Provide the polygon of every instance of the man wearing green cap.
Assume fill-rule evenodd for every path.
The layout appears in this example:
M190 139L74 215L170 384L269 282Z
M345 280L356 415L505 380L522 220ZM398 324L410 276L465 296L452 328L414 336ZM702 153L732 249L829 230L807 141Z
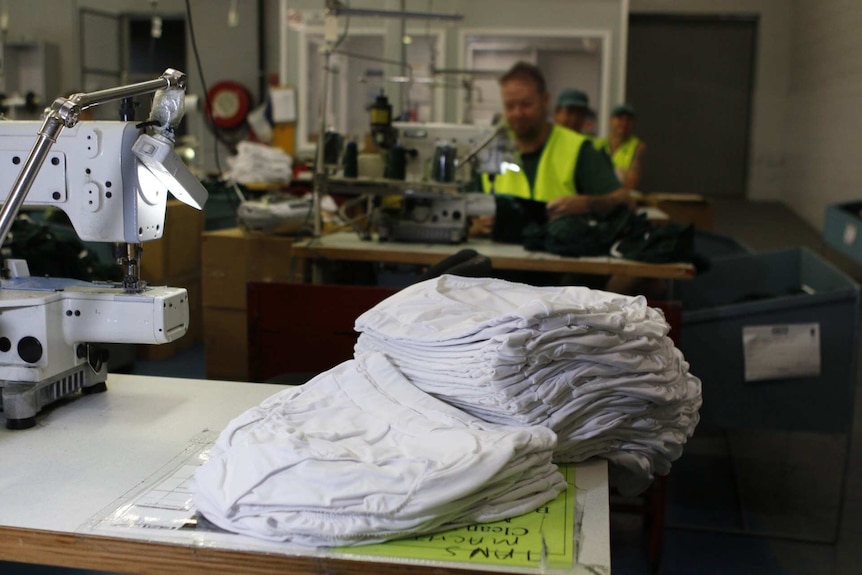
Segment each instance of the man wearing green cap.
M559 94L556 109L555 107L554 118L556 124L563 126L582 134L584 133L584 125L588 116L589 108L589 100L587 94L581 90L573 89L566 89Z
M615 107L611 113L609 137L597 140L595 144L597 148L604 151L611 159L618 178L626 189L637 190L642 176L646 144L633 134L635 121L635 112L633 107L627 104L622 104Z
M506 123L520 156L519 164L496 176L492 181L487 174L483 176L483 189L499 194L545 203L547 216L551 221L564 215L576 215L591 212L608 212L618 204L630 202L627 190L621 186L606 157L595 148L586 137L567 128L548 122L549 97L543 73L534 65L520 61L499 79ZM490 235L493 230L493 217L476 218L471 229L471 235Z

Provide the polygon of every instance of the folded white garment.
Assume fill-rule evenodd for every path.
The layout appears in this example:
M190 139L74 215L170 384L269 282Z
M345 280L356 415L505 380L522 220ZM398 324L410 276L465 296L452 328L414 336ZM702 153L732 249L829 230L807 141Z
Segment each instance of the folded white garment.
M644 297L630 297L578 287L535 287L488 278L439 277L406 288L358 317L354 328L360 332L354 357L380 352L418 388L485 421L509 425L543 425L559 434L555 460L574 463L597 455L631 468L627 486L646 486L655 472L666 472L697 424L702 392L700 380L688 372L688 364L668 336L670 328L660 310L649 307Z
M327 546L369 543L486 520L504 519L539 506L554 498L566 485L550 459L557 437L544 427L503 427L480 420L431 397L414 386L380 354L368 354L342 364L299 387L279 393L234 419L222 432L207 461L196 473L193 492L195 505L206 518L224 529L269 539L318 546Z
M668 335L669 327L660 311L649 307L642 296L631 297L580 287L537 287L491 278L470 278L445 275L412 285L391 296L356 319L356 331L385 334L387 338L436 343L468 342L487 339L496 334L509 332L515 329L532 328L550 330L572 325L581 325L618 333L652 334L658 336Z

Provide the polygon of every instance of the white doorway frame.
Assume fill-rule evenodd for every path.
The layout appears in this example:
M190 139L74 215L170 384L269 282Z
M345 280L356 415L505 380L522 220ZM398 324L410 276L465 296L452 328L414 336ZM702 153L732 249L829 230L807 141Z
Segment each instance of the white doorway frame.
M591 39L600 42L601 63L600 70L600 89L601 93L596 111L600 136L607 133L608 116L611 108L611 79L613 54L612 31L603 29L564 29L550 30L546 29L502 28L461 28L459 32L458 69L466 69L472 67L472 62L468 57L466 41L468 36L486 36L495 40L502 36L509 37L514 41L532 37L555 38L577 40ZM464 109L463 100L459 98L456 105L457 118L463 117Z

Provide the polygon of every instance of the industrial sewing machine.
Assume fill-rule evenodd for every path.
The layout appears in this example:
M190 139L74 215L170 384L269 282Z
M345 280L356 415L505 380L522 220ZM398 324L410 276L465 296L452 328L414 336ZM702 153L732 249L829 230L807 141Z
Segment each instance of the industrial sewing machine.
M405 180L409 182L434 180L446 182L447 178L435 178L435 175L445 175L450 166L440 166L439 162L455 161L458 165L452 165L452 177L447 181L466 182L471 176L469 160L475 160L472 167L476 172L487 173L499 173L500 165L506 160L509 147L503 126L485 126L462 124L393 122L392 125L397 143L404 148L407 157L405 173ZM452 150L448 157L441 150Z
M379 240L439 243L460 243L467 239L469 217L495 214L495 198L478 190L468 191L478 173L497 174L512 155L511 147L506 136L505 126L483 126L437 123L392 123L394 139L403 151L405 160L404 182L390 184L399 189L401 200L396 207L380 207L376 220Z
M77 392L89 393L106 390L106 356L99 343L162 344L178 339L187 331L189 319L187 291L182 288L149 286L138 276L143 243L162 237L168 194L201 210L208 193L173 151L174 131L183 114L185 75L171 68L156 80L58 99L45 112L44 122L0 121L0 164L8 167L0 171L0 246L4 242L22 205L60 209L68 216L76 233L84 241L115 242L115 255L125 269L121 283L87 282L65 278L30 277L25 260L6 260L6 276L0 283L0 396L7 425L11 430L35 426L35 415L46 405ZM97 104L155 92L153 106L144 128L129 121L79 121L81 111Z

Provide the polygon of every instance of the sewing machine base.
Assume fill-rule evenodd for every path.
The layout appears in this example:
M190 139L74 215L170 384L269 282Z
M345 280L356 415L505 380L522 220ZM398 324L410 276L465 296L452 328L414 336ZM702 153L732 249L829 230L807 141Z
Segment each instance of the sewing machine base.
M395 210L381 209L377 215L377 230L380 241L439 243L458 244L467 240L467 200L462 197L426 197L420 198L404 197L399 208Z
M6 418L7 429L18 430L32 428L36 423L36 416L44 407L78 392L85 394L97 393L106 391L107 368L104 364L97 372L88 363L75 367L47 380L37 383L0 381L0 399L2 399L2 409Z

